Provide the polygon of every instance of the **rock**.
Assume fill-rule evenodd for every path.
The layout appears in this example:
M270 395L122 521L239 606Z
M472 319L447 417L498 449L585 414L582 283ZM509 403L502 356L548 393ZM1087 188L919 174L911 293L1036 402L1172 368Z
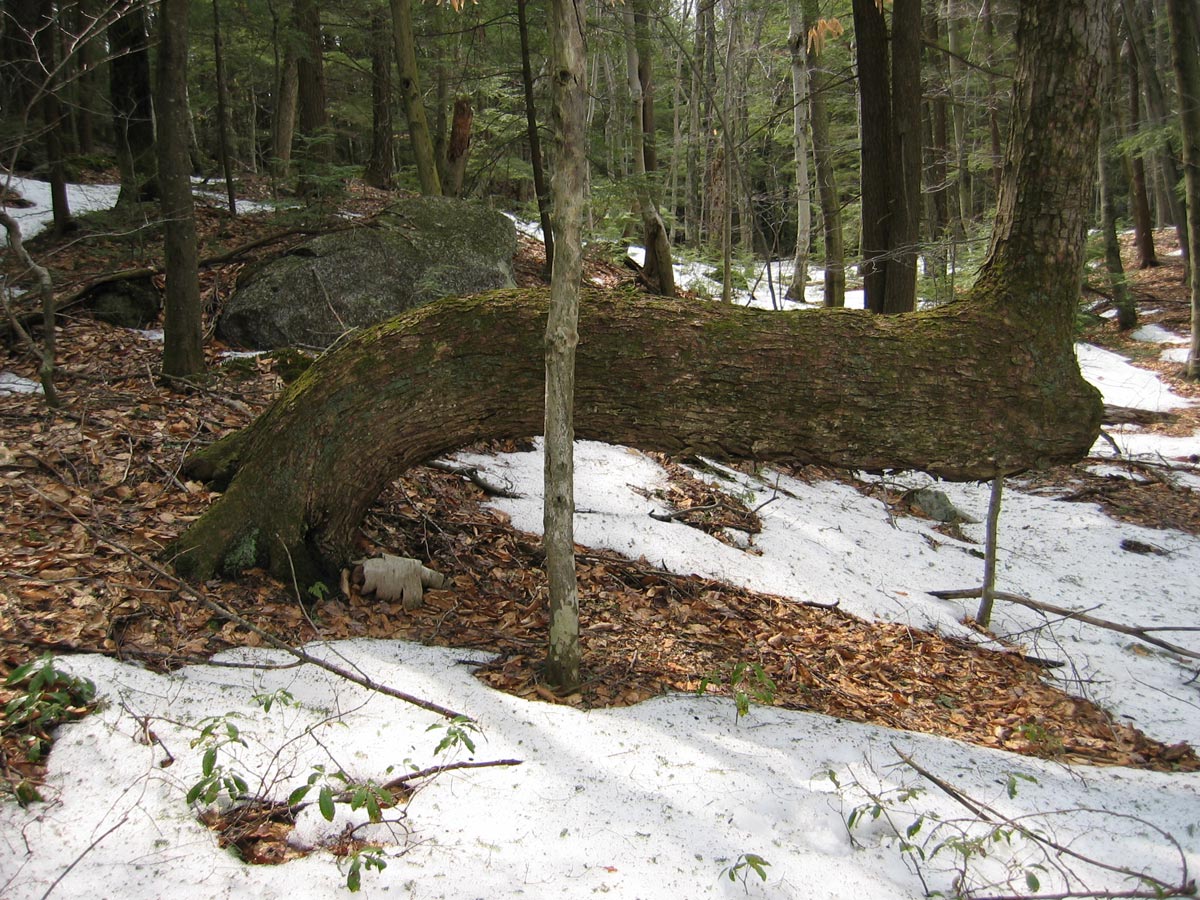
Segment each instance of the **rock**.
M162 305L162 298L150 277L113 281L98 285L87 292L84 300L92 307L95 318L116 326L134 329L146 328L158 318Z
M218 333L225 341L262 350L288 346L327 347L349 330L381 322L403 311L448 296L468 295L514 284L512 262L517 247L514 223L501 213L480 203L422 196L397 202L366 227L323 235L302 244L243 278L219 322Z
M974 524L980 521L965 514L956 508L945 493L930 487L926 487L907 492L905 498L910 505L934 520L943 523L965 523Z

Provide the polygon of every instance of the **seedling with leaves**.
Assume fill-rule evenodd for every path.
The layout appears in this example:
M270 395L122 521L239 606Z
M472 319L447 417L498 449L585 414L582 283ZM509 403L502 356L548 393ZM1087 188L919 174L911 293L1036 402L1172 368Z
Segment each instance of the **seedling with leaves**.
M337 802L347 802L352 810L366 809L370 822L377 823L382 821L382 810L394 806L397 801L396 795L390 790L373 781L359 782L353 781L343 770L327 774L324 766L317 765L305 784L291 792L287 800L289 807L297 807L316 787L318 792L317 804L322 817L331 822L335 815Z
M348 867L347 871L346 886L350 892L358 892L361 888L361 874L363 869L381 871L386 868L387 864L383 857L381 848L377 846L366 846L356 850L347 857Z
M751 853L744 853L739 855L733 864L723 869L719 878L727 878L732 882L741 881L748 891L748 878L751 872L755 873L764 883L767 879L766 868L771 864L759 855Z
M246 746L236 725L226 716L201 719L200 734L190 743L193 748L206 744L201 764L201 777L191 786L186 795L188 805L199 802L207 806L216 802L223 792L231 803L236 803L250 793L246 780L237 770L229 768L218 761L220 751L233 745Z
M461 745L465 747L469 753L474 753L476 749L471 733L480 734L481 730L475 722L467 717L459 715L445 723L434 723L425 730L430 731L445 728L445 733L435 749L435 755L440 754L454 747Z
M731 671L728 682L735 703L736 713L735 720L749 714L751 701L767 706L774 702L777 686L758 662L742 662L735 663ZM698 695L703 695L711 684L722 684L723 678L717 673L712 673L703 677L696 690Z

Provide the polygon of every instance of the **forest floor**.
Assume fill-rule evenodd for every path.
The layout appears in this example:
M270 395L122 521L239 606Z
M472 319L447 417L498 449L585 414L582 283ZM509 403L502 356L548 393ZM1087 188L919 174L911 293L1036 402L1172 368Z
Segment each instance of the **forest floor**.
M318 639L385 637L496 653L477 675L500 691L587 708L633 704L667 691L693 691L735 661L753 659L773 682L774 705L952 737L961 741L1069 762L1195 771L1200 763L1190 746L1157 742L1097 706L1046 683L1038 661L904 626L866 621L820 604L805 605L708 579L669 573L645 560L579 547L579 570L586 684L576 695L558 698L540 683L538 666L548 629L540 538L517 530L478 487L456 475L422 466L399 477L368 515L360 549L414 556L454 576L450 589L427 592L425 606L413 613L350 590L347 596L302 596L297 588L252 571L238 581L211 581L201 588L261 628L296 646ZM210 375L200 383L167 387L156 377L162 345L144 333L102 324L72 305L57 334L63 409L51 412L32 394L0 394L0 678L39 654L100 653L162 671L205 660L225 649L262 644L258 636L213 615L158 569L164 548L218 496L179 474L188 453L246 424L285 388L285 367L273 357L232 358L215 338L206 344ZM218 208L200 207L201 257L214 257L256 241L255 248L203 269L200 280L210 322L231 291L243 266L342 220L291 211L230 217ZM1148 468L1139 480L1096 474L1087 460L1035 476L1044 484L1071 485L1077 496L1128 522L1200 534L1200 492L1182 488ZM74 295L96 277L118 270L159 266L158 243L151 232L120 235L81 231L62 239L38 236L28 249L52 271L60 296ZM679 521L727 540L731 530L753 535L760 523L743 501L701 480L676 461L664 460L671 488L659 499L680 512ZM1164 266L1130 274L1143 321L1187 334L1189 309L1179 261L1165 232L1159 236ZM1108 322L1090 327L1085 339L1120 352L1156 373L1180 396L1200 399L1200 389L1180 378L1181 365L1158 361L1157 348L1122 335ZM25 754L40 729L9 727L0 711L0 776L11 785L38 781L42 769ZM18 342L0 348L0 370L36 379L34 360ZM517 268L522 283L537 283L541 266L538 243L523 237ZM1190 407L1152 428L1164 434L1200 431L1200 408ZM605 260L589 260L589 278L610 285L631 279L631 273ZM345 207L368 216L387 196L358 187ZM946 710L947 684L988 684ZM790 472L799 479L826 479L839 474L815 469ZM0 704L17 695L0 688ZM1037 733L1017 725L1036 720ZM850 473L846 482L870 490Z

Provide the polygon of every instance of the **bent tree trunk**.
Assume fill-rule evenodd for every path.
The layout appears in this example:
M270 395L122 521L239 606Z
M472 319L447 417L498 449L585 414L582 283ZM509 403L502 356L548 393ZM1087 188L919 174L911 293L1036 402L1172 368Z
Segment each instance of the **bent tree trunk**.
M1040 0L1023 4L1009 154L989 257L970 296L934 310L883 318L856 310L780 313L602 292L585 293L581 305L575 412L576 435L650 449L762 460L814 461L861 469L920 469L955 480L983 480L1033 467L1072 461L1087 453L1100 427L1099 394L1080 377L1071 338L1095 152L1098 65L1106 37L1098 0ZM547 309L545 290L514 290L433 303L364 332L315 365L250 427L214 445L190 462L193 475L229 484L225 494L170 548L180 575L201 578L258 564L304 586L329 574L350 557L358 524L388 481L412 465L480 439L535 434L542 424L544 385L542 337Z

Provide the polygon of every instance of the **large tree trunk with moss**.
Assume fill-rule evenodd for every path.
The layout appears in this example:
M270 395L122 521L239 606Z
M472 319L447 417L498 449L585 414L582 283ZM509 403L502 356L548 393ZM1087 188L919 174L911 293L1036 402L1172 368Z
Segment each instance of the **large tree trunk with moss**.
M854 310L783 313L592 291L582 301L576 367L575 434L650 449L772 461L811 461L862 469L920 469L955 480L981 480L1082 457L1099 433L1100 396L1079 374L1071 339L1096 146L1097 100L1093 92L1106 35L1096 0L1025 4L1009 154L990 254L971 295L934 310L885 318ZM479 439L529 435L541 429L544 397L543 338L548 296L544 290L515 290L434 303L368 330L320 360L252 426L213 446L191 462L191 474L228 484L226 493L172 548L178 572L195 578L259 563L302 585L330 573L350 557L361 518L388 482L406 468ZM1033 92L1054 83L1051 96Z

